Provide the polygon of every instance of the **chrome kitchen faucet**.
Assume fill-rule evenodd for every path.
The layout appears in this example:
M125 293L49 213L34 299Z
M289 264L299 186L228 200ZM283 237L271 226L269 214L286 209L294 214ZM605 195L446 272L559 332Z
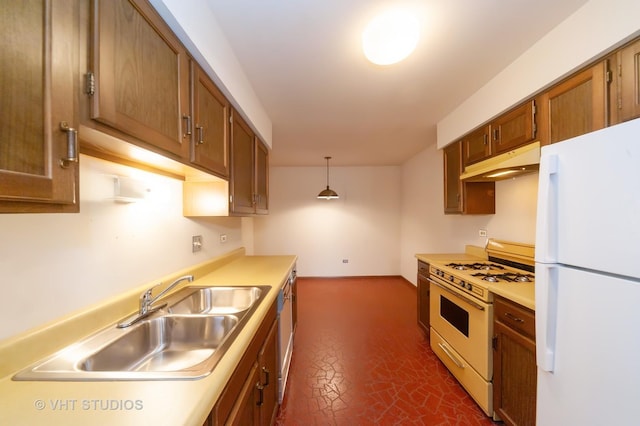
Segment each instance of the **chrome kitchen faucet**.
M177 279L173 282L165 289L156 296L152 298L152 291L163 283L156 284L142 293L139 300L139 311L136 316L129 320L118 324L117 328L125 328L130 326L154 312L166 306L166 304L161 305L156 307L152 307L152 304L169 291L180 283L185 280L192 282L194 279L193 275L186 275Z

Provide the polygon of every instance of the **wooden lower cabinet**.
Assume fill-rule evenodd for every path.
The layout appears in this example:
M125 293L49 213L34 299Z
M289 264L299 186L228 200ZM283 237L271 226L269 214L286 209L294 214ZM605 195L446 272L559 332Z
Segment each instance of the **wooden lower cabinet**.
M236 425L240 426L259 425L274 425L278 407L277 352L277 333L276 306L274 302L263 322L211 412L204 424L205 426L222 425Z
M537 372L535 354L535 313L530 310L503 298L497 297L494 306L494 333L493 348L494 352L493 363L494 372L493 383L494 392L493 401L495 413L506 425L535 426Z
M429 336L429 296L430 298L428 277L429 273L429 264L419 260L418 263L417 286L417 298L418 324L425 332Z

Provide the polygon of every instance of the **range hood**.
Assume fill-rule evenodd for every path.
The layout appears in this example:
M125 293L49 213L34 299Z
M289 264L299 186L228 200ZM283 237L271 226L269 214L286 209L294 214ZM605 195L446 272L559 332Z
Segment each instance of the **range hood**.
M461 180L468 182L498 181L538 171L540 159L540 142L535 142L530 144L471 165L466 167L460 177Z

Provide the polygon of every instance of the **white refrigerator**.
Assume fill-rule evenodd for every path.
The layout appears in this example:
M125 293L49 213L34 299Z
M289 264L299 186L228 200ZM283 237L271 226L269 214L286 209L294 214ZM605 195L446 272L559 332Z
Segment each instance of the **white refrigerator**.
M535 256L536 262L535 302L536 308L537 426L640 425L640 119L628 122L542 148L539 178Z

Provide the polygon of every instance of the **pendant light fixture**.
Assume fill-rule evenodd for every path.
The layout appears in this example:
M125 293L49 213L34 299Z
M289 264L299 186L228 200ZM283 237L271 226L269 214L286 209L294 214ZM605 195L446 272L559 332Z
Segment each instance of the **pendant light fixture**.
M324 157L326 160L327 164L326 168L327 168L326 176L327 174L327 184L326 189L323 190L318 194L317 198L320 199L324 199L328 200L333 199L337 199L339 198L338 194L329 187L329 161L332 157L326 156L328 157Z

